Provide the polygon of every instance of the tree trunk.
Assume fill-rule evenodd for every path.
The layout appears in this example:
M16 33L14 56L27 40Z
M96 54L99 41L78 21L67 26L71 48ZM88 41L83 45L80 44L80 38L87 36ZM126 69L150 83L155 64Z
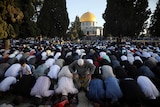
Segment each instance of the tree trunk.
M5 50L9 50L10 48L10 39L4 39L4 46Z
M117 38L117 42L119 45L122 41L122 38L120 37Z

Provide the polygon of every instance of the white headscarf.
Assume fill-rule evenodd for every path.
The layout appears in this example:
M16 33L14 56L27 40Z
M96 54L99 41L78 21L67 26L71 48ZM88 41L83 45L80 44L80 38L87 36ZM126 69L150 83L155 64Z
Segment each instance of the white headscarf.
M136 60L140 60L143 64L142 58L141 60L140 56L135 56L134 59Z
M134 60L134 56L130 53L128 53L127 56L127 58L130 64L133 64Z
M115 77L115 75L114 75L112 67L108 65L104 65L101 67L102 71L102 75L101 76L103 80L107 79L109 77Z
M47 53L46 52L42 52L41 54L42 58L42 60L46 60L47 56Z
M55 61L56 60L61 56L61 52L57 52L54 57Z
M123 61L127 60L127 56L123 55L121 57L122 62Z
M152 99L156 99L156 97L160 96L160 94L157 88L156 87L148 77L144 76L140 76L137 78L137 82L143 92L147 98Z
M46 60L44 64L49 67L53 65L55 63L55 59L51 58L50 58Z
M142 51L142 56L146 58L152 57L151 56L148 52L144 51Z

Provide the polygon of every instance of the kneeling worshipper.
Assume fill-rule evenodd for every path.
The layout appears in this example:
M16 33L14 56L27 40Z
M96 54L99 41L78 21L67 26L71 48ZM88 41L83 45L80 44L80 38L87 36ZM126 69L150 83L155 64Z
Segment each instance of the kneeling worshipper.
M92 78L89 84L89 89L87 93L86 91L86 97L95 104L104 105L105 97L105 89L103 80L98 78L94 75L92 75Z
M33 96L40 98L45 97L49 97L53 95L54 94L54 90L50 90L51 83L51 79L47 76L39 76L36 81L36 82L31 90L30 95Z
M11 76L17 78L19 76L19 72L21 68L21 67L20 63L17 63L13 64L8 68L4 74L5 77Z
M0 82L0 92L5 92L10 90L11 86L12 85L16 83L17 81L15 77L10 76L5 78Z
M62 59L57 59L53 65L49 68L49 71L47 75L52 79L53 79L57 80L59 71L60 71L63 66L64 62L64 60Z
M69 69L67 65L65 66L63 66L58 75L58 79L57 88L55 90L56 95L57 94L61 94L62 96L66 96L67 99L69 93L70 94L77 94L78 92L78 91L75 87L73 81L73 76Z
M56 61L52 58L50 58L46 60L45 63L44 63L40 65L36 68L34 73L33 74L37 79L38 77L43 75L47 75L49 71L49 69L55 62Z
M119 81L115 76L113 72L113 70L111 66L109 65L103 65L102 68L102 80L104 81L104 85L106 90L105 89L105 94L106 100L107 98L109 102L111 99L111 103L114 103L119 101L119 97L120 99L123 95L123 94L119 85Z
M143 105L146 99L145 95L144 94L141 89L137 83L137 81L132 78L124 78L122 81L121 79L119 84L121 89L123 93L123 96L121 102L125 103L129 106L133 106L138 107Z
M147 76L140 76L137 78L137 82L144 94L145 94L146 98L151 99L156 99L159 95L160 97L160 94L158 90L154 84L152 82Z

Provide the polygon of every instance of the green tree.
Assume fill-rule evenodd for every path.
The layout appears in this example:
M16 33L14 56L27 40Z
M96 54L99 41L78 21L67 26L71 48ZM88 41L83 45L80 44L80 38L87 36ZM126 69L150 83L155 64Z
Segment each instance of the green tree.
M68 28L69 22L68 14L66 10L67 10L66 7L66 0L45 0L39 16L38 15L37 23L40 29L41 29L41 33L43 36L52 37L62 37L66 35L66 32Z
M150 13L150 11L148 8L148 1L146 0L107 0L107 7L104 14L103 15L104 21L105 19L104 30L104 36L110 35L111 34L112 36L123 37L123 36L134 37L140 34L140 32L144 32L143 31L146 26L146 21L149 17Z
M23 21L20 27L19 33L19 37L23 38L30 37L34 37L39 36L40 32L40 30L37 26L36 22L33 21L32 18L35 13L35 10L33 4L32 6L33 2L32 1L34 0L16 0L17 2L18 8L19 6L22 11L23 11L24 15Z
M152 16L151 17L151 25L150 23L149 31L152 36L155 36L160 37L160 0L159 0L157 4L156 8Z
M83 31L81 31L81 25L80 20L78 16L76 16L75 21L71 23L71 27L69 29L68 36L72 38L73 39L75 39L83 37L84 35Z
M22 22L23 17L24 17L23 13L16 5L15 1L13 0L1 0L0 3L0 39L2 39L6 42L3 43L7 43L5 45L5 49L9 49L10 47L10 38L13 38L17 37L17 33L14 28L13 26L16 25L20 25Z

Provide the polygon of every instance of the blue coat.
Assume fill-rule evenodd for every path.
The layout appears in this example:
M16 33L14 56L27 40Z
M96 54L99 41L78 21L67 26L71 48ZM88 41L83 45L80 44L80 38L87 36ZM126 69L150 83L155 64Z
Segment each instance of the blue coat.
M86 95L88 99L94 102L102 103L102 101L103 101L105 97L105 93L104 84L102 80L100 79L92 79L90 82L89 86L89 90Z
M104 82L106 90L105 92L106 94L105 93L106 97L107 98L108 98L112 100L112 102L117 101L119 101L117 100L123 96L123 94L119 85L118 80L117 78L113 77L109 77L105 79Z

